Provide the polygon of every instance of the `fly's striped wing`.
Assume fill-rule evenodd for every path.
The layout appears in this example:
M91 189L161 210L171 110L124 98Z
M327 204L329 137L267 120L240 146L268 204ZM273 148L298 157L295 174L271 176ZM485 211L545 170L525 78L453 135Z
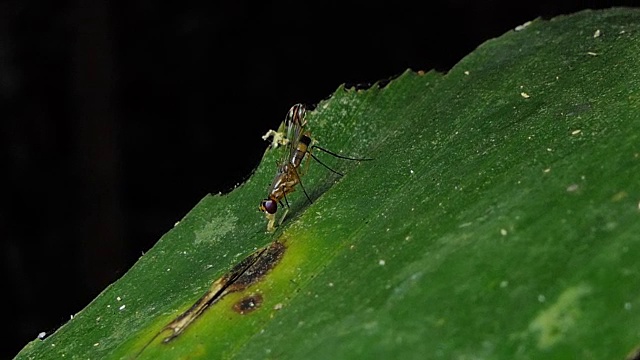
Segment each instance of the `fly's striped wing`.
M295 168L294 160L297 150L299 142L303 133L304 126L306 125L305 119L306 109L303 104L295 104L289 111L285 120L285 126L287 127L288 153L288 157L286 161L291 163Z

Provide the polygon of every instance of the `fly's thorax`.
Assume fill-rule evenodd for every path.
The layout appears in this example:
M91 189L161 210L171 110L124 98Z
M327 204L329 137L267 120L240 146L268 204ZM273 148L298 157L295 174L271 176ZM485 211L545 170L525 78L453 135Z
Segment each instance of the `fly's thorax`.
M276 189L281 187L283 185L282 184L286 182L287 172L288 165L286 164L282 166L281 166L279 170L273 180L271 185L269 189L270 192L272 192Z
M285 195L290 193L294 191L296 186L300 181L295 169L291 164L284 164L280 169L273 181L270 188L269 195L269 199L276 201L279 201L283 199Z

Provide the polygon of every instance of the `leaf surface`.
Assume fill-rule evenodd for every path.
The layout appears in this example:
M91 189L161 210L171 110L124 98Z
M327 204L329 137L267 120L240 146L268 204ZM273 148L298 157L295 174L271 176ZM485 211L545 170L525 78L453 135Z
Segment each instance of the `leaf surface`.
M640 10L616 9L604 11L588 11L547 21L537 20L525 27L484 43L446 74L408 72L384 86L361 90L340 88L309 115L309 129L319 145L348 156L371 157L376 160L356 163L316 154L345 176L339 177L313 162L302 180L314 203L309 204L300 188L288 197L292 210L274 235L265 232L266 220L256 209L274 175L278 150L268 151L251 179L226 196L206 196L176 227L167 233L124 277L108 288L72 320L44 341L34 340L18 355L18 359L103 358L177 359L352 358L501 358L508 359L623 358L640 344L640 180ZM251 253L277 239L285 245L285 253L263 279L243 290L230 293L209 307L183 334L164 345L156 334L203 295L211 284ZM259 300L254 310L239 315L236 305L250 295Z

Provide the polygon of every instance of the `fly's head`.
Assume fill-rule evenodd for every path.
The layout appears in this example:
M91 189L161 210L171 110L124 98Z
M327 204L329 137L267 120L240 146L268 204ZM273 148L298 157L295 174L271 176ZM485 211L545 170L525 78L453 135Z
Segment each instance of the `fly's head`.
M259 210L261 211L267 213L265 214L274 215L277 211L277 201L275 201L271 199L265 199L260 203Z

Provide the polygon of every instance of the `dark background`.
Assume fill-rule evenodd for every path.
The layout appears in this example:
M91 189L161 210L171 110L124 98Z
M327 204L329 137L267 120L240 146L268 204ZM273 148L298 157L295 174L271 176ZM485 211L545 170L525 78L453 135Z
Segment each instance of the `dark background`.
M0 358L10 358L41 331L52 332L122 274L208 192L226 192L247 178L258 163L266 145L259 136L280 123L291 105L297 102L315 103L329 96L341 83L367 83L401 74L405 69L445 71L480 44L538 16L549 17L585 9L637 4L632 1L483 1L461 0L412 3L393 1L386 4L366 1L359 5L349 1L296 2L200 1L103 0L3 1L0 5L0 134L3 187L0 205L0 245L4 330Z

